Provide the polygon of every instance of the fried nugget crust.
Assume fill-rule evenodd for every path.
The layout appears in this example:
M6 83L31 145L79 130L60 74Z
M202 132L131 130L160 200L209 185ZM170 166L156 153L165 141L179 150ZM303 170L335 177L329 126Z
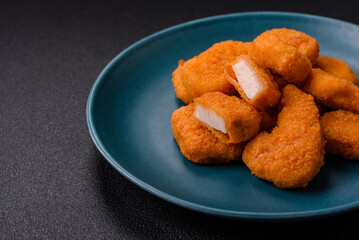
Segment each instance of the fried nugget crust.
M176 94L177 98L178 98L184 102L185 104L189 104L192 100L192 99L187 93L184 89L181 81L180 76L181 67L183 66L184 62L183 60L179 60L178 64L178 68L172 73L172 80Z
M253 42L253 46L250 51L250 55L255 59L258 64L270 69L279 74L289 83L299 84L305 80L312 67L310 60L305 56L296 48L292 46L287 44L275 36L266 31L257 37Z
M319 68L330 74L331 74L339 78L345 79L355 84L355 85L359 85L358 77L357 76L347 63L339 59L334 58L325 56L319 56L315 65L316 68Z
M359 87L349 81L344 79L338 78L320 69L313 69L309 75L307 79L301 87L302 90L313 95L318 102L328 107L335 109L341 109L359 113Z
M324 148L325 142L323 138L319 121L319 117L318 110L315 104L312 96L301 91L293 85L288 85L283 89L281 101L282 109L278 116L278 126L273 129L271 133L263 132L259 134L246 145L242 158L244 162L254 174L260 178L273 182L278 188L286 188L305 187L314 177L319 171L324 162Z
M326 150L331 153L340 155L346 158L353 160L359 160L359 115L351 112L342 110L337 111L329 112L325 114L321 118L321 124L323 131L324 136L327 141Z
M268 33L272 35L277 37L286 44L287 44L296 48L305 56L309 59L313 66L314 63L315 64L317 59L319 55L319 45L315 38L314 38L309 35L297 30L290 29L284 28L280 28L282 29L273 29L268 31Z
M203 52L199 55L185 62L178 72L185 91L192 101L194 97L198 97L207 92L213 92L217 91L222 92L228 95L233 95L235 91L234 87L228 83L225 77L223 69L226 63L230 62L240 55L248 52L251 47L251 43L244 43L244 42L228 40L215 44L210 48Z
M189 160L195 163L202 164L219 164L233 162L241 159L241 155L244 147L244 143L234 144L226 144L221 142L205 127L193 116L194 108L193 103L178 109L173 113L171 121L173 133L183 155Z
M246 141L254 137L258 133L260 125L261 119L261 115L254 107L247 103L245 101L234 96L229 96L224 94L220 92L211 92L205 94L198 98L194 99L195 107L198 104L205 106L207 108L211 109L224 119L226 127L228 134L225 134L218 130L214 129L214 128L203 123L221 142L226 143L238 143Z
M264 69L257 64L249 55L243 54L237 58L233 63L225 65L225 73L227 81L235 87L238 92L244 100L258 109L258 110L263 111L267 108L274 107L278 102L280 98L280 93L277 85L273 80L272 74L266 69ZM248 98L243 89L238 82L234 72L232 68L232 65L242 60L246 62L256 72L258 79L261 83L264 89L259 93L252 99Z

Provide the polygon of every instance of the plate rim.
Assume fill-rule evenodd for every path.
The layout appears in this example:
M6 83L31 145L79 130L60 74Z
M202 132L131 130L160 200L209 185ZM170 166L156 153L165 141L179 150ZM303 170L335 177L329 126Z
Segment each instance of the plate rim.
M359 29L358 25L345 21L322 16L304 13L273 11L255 11L251 12L244 12L224 14L207 17L194 20L175 25L171 27L163 29L137 41L126 48L111 60L105 67L98 76L92 86L88 98L86 108L86 116L89 132L94 143L97 148L106 160L122 175L136 185L155 196L179 206L198 212L221 217L255 221L273 221L296 220L302 220L313 219L348 212L359 208L359 200L349 203L333 207L319 209L306 211L294 211L278 213L276 212L254 212L242 211L226 210L218 208L214 208L184 200L162 191L139 179L134 175L130 173L120 165L117 162L106 149L105 145L98 136L93 117L93 103L100 84L105 77L113 70L113 67L122 61L132 52L139 48L148 41L154 41L159 37L163 37L178 30L198 24L224 20L230 18L234 18L250 16L259 16L263 15L272 16L283 16L315 19L350 26Z

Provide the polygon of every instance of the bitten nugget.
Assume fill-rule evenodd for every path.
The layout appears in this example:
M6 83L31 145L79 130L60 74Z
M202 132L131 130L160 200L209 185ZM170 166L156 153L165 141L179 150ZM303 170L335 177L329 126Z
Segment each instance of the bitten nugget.
M314 177L319 171L324 162L324 148L325 142L322 135L319 119L318 110L312 96L301 91L293 85L288 85L283 89L281 101L282 109L278 116L278 126L273 129L271 133L263 132L259 134L246 145L242 158L244 162L254 174L260 178L273 182L278 188L286 188L305 187Z
M355 84L355 85L359 85L358 77L357 76L347 63L339 59L334 58L325 56L319 56L316 63L315 67L319 68L330 74L331 74L339 78L345 79Z
M315 38L311 37L311 36L297 30L290 29L284 28L280 28L282 29L274 29L266 31L269 32L267 33L277 37L286 44L290 45L296 48L305 56L310 60L312 64L316 64L315 63L319 55L319 45Z
M318 102L328 107L335 109L341 109L359 113L359 87L349 81L344 79L338 78L320 69L313 69L305 82L301 87L304 91L313 95Z
M327 141L326 150L331 153L340 155L346 158L354 160L359 160L359 115L351 112L342 110L337 111L329 112L325 114L321 118L321 123L323 131L324 136Z
M179 73L181 70L182 65L183 67L184 61L182 60L181 59L178 63L178 67L172 74L172 79L173 83L177 98L181 99L185 104L189 104L192 100L192 99L183 88L182 82L180 78Z
M275 36L270 34L266 31L257 37L253 42L253 46L251 49L251 54L259 65L263 66L272 70L282 76L284 80L290 83L298 84L304 81L306 77L311 70L312 66L310 60L305 56L296 48L292 46L287 44Z
M190 105L181 107L174 112L171 120L173 133L183 155L189 160L195 163L204 164L213 164L228 163L234 161L240 160L244 145L243 143L235 144L226 144L219 141L218 138L213 135L210 130L202 125L200 121L195 118L193 114L195 109L192 103Z
M261 111L269 107L275 106L278 102L280 98L280 93L276 84L273 80L271 73L257 65L255 61L248 55L241 55L231 64L227 64L225 67L225 71L227 79L236 89L244 100L252 105Z
M246 54L251 46L251 43L246 43L228 40L215 44L210 48L203 52L199 55L187 61L176 70L175 69L174 77L179 76L184 90L190 98L182 99L185 103L191 102L193 98L198 97L205 93L218 91L229 95L233 95L235 91L234 87L225 80L224 70L223 70L226 63L233 61L237 57L242 54Z
M219 92L211 92L205 94L198 98L194 99L195 109L194 116L199 120L223 143L238 143L246 141L254 137L258 132L261 120L261 115L254 107L242 100L234 96L231 97Z

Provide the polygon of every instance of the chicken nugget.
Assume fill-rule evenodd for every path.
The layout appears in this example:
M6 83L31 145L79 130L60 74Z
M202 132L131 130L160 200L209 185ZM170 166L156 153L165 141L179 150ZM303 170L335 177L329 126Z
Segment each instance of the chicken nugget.
M353 160L359 160L359 115L351 112L342 110L337 111L329 112L323 115L320 120L323 131L324 138L327 140L326 150L331 153L340 155L346 158Z
M276 29L268 30L267 33L277 37L286 44L290 45L296 48L305 56L310 60L312 64L316 64L315 63L319 55L319 45L315 38L314 38L309 35L299 31L291 29L283 28L279 29Z
M238 143L246 141L254 137L258 132L261 120L261 115L254 107L247 103L245 101L234 96L229 96L219 92L210 92L204 94L200 97L194 99L195 111L194 116L206 126L222 143Z
M232 84L236 89L244 100L249 103L255 107L262 112L266 108L275 106L278 102L280 98L280 93L276 84L273 80L271 73L257 65L255 61L248 55L243 55L239 56L233 63L226 65L225 70L226 75L228 82Z
M226 81L224 73L224 68L225 64L232 61L242 54L247 53L249 48L251 47L251 43L244 43L244 42L228 40L215 44L210 48L203 52L199 55L185 62L178 70L174 75L175 76L179 75L185 92L188 94L189 98L186 98L184 102L191 102L193 98L198 97L207 92L213 92L217 91L222 92L228 95L233 95L235 91L234 87Z
M258 177L274 183L278 188L286 188L305 187L314 177L319 171L324 162L324 149L325 141L322 135L319 119L318 110L312 96L301 91L295 86L290 84L283 89L281 101L282 109L278 116L278 126L273 129L271 133L263 132L259 134L246 145L242 158L244 162L252 172Z
M334 58L325 56L319 56L315 65L316 68L319 68L330 74L331 74L339 78L345 79L355 84L355 85L359 85L358 77L357 76L347 63L339 59Z
M265 32L260 35L253 41L253 45L251 49L250 53L259 65L266 67L283 76L283 79L289 83L299 84L305 80L312 67L309 59L305 56L296 48L292 46L287 44L274 35L268 34L268 32Z
M187 93L184 89L180 77L179 73L182 66L183 66L184 62L183 60L179 60L178 64L178 68L172 73L172 79L173 83L177 98L178 98L184 102L185 104L189 104L192 100L192 99Z
M335 109L341 109L359 113L359 87L347 80L340 78L338 78L320 69L313 69L309 75L307 79L301 87L302 90L313 95L317 101L325 106Z
M173 133L183 155L189 160L195 163L202 164L217 164L233 162L241 159L241 155L244 147L244 143L234 144L226 144L219 141L217 137L215 137L207 127L203 126L199 120L194 117L194 112L195 108L193 104L189 104L178 109L172 114L172 118L171 120Z

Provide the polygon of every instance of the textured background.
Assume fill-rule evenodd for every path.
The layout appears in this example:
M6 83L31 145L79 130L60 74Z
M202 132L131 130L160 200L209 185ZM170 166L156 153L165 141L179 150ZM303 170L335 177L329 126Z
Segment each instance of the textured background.
M197 213L173 205L153 196L131 183L114 170L99 153L92 142L87 127L85 113L87 97L93 83L100 72L111 59L131 44L148 35L176 24L203 17L235 12L268 10L302 12L331 17L359 24L358 1L273 1L264 0L256 1L183 1L119 1L0 1L0 191L0 239L224 239L303 239L309 236L330 239L359 239L359 234L356 228L359 211L352 212L319 220L291 223L258 223L220 219Z

